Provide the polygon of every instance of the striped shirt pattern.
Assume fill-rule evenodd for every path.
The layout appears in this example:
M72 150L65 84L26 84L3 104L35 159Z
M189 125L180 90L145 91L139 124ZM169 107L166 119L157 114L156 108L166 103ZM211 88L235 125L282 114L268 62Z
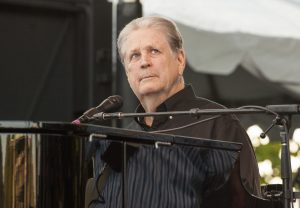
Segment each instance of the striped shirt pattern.
M238 156L238 152L201 148L193 148L185 146L162 146L157 149L153 146L143 145L128 159L127 166L127 185L125 192L127 205L124 207L133 208L144 208L163 207L182 208L186 207L193 208L200 207L202 197L219 188L226 182ZM123 196L122 173L114 171L112 171L101 194L104 199L105 203L97 203L90 207L105 208L123 208ZM96 168L98 174L104 164L100 157L109 145L109 141L101 141L100 147L97 153Z

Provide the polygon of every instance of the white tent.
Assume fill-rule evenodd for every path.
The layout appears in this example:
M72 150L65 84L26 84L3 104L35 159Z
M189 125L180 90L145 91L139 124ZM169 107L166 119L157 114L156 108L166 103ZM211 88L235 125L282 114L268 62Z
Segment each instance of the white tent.
M194 70L198 72L227 75L233 73L237 66L241 65L252 74L260 79L279 84L292 92L298 97L300 94L300 0L282 0L226 0L224 1L212 0L143 0L143 9L144 15L162 15L171 18L177 22L184 38L184 42L187 55L187 60Z

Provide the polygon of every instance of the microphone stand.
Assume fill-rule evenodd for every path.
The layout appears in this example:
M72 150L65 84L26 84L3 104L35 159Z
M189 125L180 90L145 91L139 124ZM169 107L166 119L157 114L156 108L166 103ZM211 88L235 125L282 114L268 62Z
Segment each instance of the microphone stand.
M270 105L265 107L259 106L244 106L239 108L217 109L202 109L196 108L186 111L176 111L162 112L140 113L124 113L120 112L112 113L99 113L94 115L93 119L97 120L118 119L134 117L163 116L171 116L190 115L199 118L200 115L215 115L238 114L260 114L264 113L276 115L276 117L273 121L271 125L261 136L263 138L270 129L276 125L279 126L280 131L281 143L281 174L283 189L283 202L284 208L290 208L293 201L300 196L299 192L293 192L292 185L291 174L291 167L288 135L289 131L288 126L289 121L292 114L300 114L300 105L296 104L289 105Z
M293 201L294 196L293 195L291 172L291 166L290 157L289 144L288 133L289 131L288 126L288 122L289 118L282 118L280 123L281 123L279 127L280 128L281 146L281 175L283 186L283 202L284 208L289 208L291 204L294 200Z
M196 108L186 111L175 111L161 112L141 113L124 113L120 112L110 113L99 113L94 115L92 119L98 120L119 119L134 117L138 117L165 116L175 116L188 115L192 116L199 117L199 115L215 115L236 114L243 114L258 113L262 112L262 110L254 109L203 109L203 110Z

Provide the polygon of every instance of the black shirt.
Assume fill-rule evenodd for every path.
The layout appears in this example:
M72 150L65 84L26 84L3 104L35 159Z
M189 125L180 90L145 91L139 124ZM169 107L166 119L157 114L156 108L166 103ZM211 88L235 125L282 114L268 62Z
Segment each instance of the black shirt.
M134 208L170 207L175 208L189 207L190 208L196 208L200 207L202 197L207 191L215 189L225 182L227 175L223 174L233 168L233 164L229 161L235 161L237 158L237 154L226 151L217 151L198 148L194 148L182 146L153 148L152 146L139 146L137 151L128 159L127 166L127 182L126 199L127 207ZM237 119L233 116L221 116L217 118L184 128L180 127L206 119L211 118L211 116L200 116L197 119L187 115L170 117L167 116L155 117L151 127L147 126L140 117L134 120L128 128L136 130L150 131L157 131L174 129L164 133L179 135L243 143L243 148L241 152L241 174L244 185L252 193L259 194L259 184L258 169L254 153L249 138ZM208 109L224 107L206 99L196 97L191 86L186 86L185 88L168 99L157 108L157 111L181 111L193 108ZM117 208L122 207L124 192L122 192L122 173L115 171L111 171L101 195L105 202L96 204L97 208ZM99 154L107 149L110 144L105 142L100 145ZM102 160L98 160L96 169L100 170L104 163ZM144 112L143 108L139 106L136 112Z
M155 131L159 132L163 130L178 128L177 130L165 131L164 133L210 139L242 143L243 147L240 155L241 161L240 167L241 177L245 188L251 193L256 195L260 195L260 187L258 166L253 148L250 140L247 134L237 118L232 115L223 115L211 120L208 119L216 116L202 115L197 118L187 115L182 116L165 117L155 117L151 127L147 126L142 118L138 118L128 126L131 129L149 131ZM186 85L186 87L168 99L157 108L157 112L176 111L186 111L194 108L205 109L213 109L224 108L224 106L204 98L197 97L194 92L191 85ZM192 126L180 129L180 127L188 125L201 120L205 120L209 120ZM140 104L136 111L139 112L144 112L144 110Z

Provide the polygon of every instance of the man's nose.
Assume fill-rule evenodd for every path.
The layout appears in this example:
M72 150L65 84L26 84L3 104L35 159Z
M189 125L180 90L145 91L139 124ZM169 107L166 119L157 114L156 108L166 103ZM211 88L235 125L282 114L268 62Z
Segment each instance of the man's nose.
M151 64L151 60L149 55L147 54L142 54L141 57L141 68L146 68L150 66Z

